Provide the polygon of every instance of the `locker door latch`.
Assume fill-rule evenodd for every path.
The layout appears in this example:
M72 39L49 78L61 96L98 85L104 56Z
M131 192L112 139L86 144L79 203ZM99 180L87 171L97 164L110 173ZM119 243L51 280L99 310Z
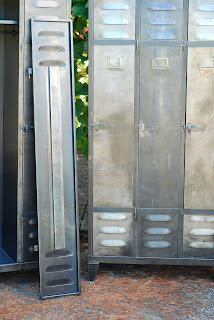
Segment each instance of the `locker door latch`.
M201 132L205 131L205 127L204 126L200 126L192 125L189 123L188 125L184 125L183 128L185 132L193 132L191 131L196 132L200 132L201 130Z
M113 127L111 124L107 123L101 123L95 122L97 123L93 123L89 125L89 128L94 130L96 131L109 129Z
M137 125L137 126L140 132L151 131L155 131L159 130L159 127L156 125L146 124L142 122L141 121L139 125Z

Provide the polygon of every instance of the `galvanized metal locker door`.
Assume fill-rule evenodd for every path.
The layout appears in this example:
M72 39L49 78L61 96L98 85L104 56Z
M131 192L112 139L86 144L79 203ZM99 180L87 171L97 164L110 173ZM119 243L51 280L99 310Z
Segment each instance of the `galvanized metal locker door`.
M183 134L181 129L184 119L184 109L183 104L185 92L184 55L182 48L183 30L183 0L173 0L167 1L147 0L141 2L141 39L140 44L141 48L140 61L140 108L139 131L139 208L179 208L182 203L181 159L180 161Z
M191 0L189 9L190 15L189 19L188 64L188 73L187 77L188 81L187 92L186 147L185 174L185 208L214 209L214 147L214 105L213 101L214 79L214 5L212 0L201 1Z
M181 129L184 122L185 76L185 53L183 49L183 41L186 37L183 33L183 0L141 0L140 49L140 102L138 127L139 133L139 161L138 206L139 220L138 227L138 256L153 257L178 257L179 253L178 242L178 229L180 218L180 210L178 210L182 205L183 192L182 188L183 172L184 134Z
M71 22L67 20L49 21L32 20L32 40L34 96L35 134L36 149L37 193L39 228L39 252L40 262L41 296L43 298L80 292L79 277L78 229L76 191L77 187L76 183L75 142L75 115L72 94L73 81L71 60L72 56L71 45Z

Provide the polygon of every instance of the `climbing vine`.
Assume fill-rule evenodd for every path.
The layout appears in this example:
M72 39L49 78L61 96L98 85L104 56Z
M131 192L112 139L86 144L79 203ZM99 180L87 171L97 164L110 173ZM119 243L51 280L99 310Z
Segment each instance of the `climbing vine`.
M71 13L73 21L74 31L73 30L74 42L74 51L75 85L75 96L76 106L77 140L77 148L81 150L86 159L88 158L88 0L72 0L72 9Z

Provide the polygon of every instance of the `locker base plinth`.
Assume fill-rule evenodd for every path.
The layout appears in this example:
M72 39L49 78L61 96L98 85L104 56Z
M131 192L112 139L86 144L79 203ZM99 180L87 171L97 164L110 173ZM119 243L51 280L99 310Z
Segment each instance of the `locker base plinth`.
M90 281L94 281L95 278L99 268L99 262L93 262L95 261L91 262L89 260L88 267L88 280Z
M199 266L214 266L214 259L192 258L170 258L148 257L127 257L107 256L90 256L88 257L89 261L93 261L93 264L98 264L98 268L99 267L99 263L116 264L133 264L152 265L168 265ZM92 264L92 262L89 262L89 264Z
M19 271L38 269L39 267L39 266L38 262L31 262L29 263L16 263L4 264L0 264L0 273L10 272Z

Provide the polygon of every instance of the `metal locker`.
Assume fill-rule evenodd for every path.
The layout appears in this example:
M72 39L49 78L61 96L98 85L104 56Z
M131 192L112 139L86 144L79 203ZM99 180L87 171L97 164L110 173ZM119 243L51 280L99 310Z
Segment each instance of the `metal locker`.
M100 262L123 263L136 263L213 265L213 212L214 206L212 194L214 169L212 123L213 111L211 89L213 85L213 29L214 11L212 1L186 0L120 1L90 0L90 48L89 115L89 184L90 188L89 239L89 279L93 279Z
M77 215L77 203L75 194L76 182L75 145L75 128L73 124L74 114L72 113L74 106L72 101L74 88L71 76L73 70L71 63L73 57L71 48L72 42L70 27L71 1L58 0L54 1L14 0L0 0L0 125L0 245L0 272L34 268L38 266L38 231L35 156L33 86L31 19L34 17L38 19L49 20L55 24L65 18L64 26L66 33L66 70L67 88L64 84L64 106L62 118L63 122L62 141L58 141L57 130L54 136L53 148L63 144L61 160L63 156L63 168L69 172L65 175L61 175L61 184L63 190L59 190L59 184L58 173L54 175L54 186L57 191L54 195L55 217L56 245L50 246L48 235L54 241L53 225L48 225L51 212L41 211L46 218L45 223L41 225L39 238L41 235L40 258L43 262L41 266L41 296L45 297L79 292L79 277ZM46 61L53 57L52 52L46 53L38 48L38 55L48 54ZM38 203L41 203L40 191L42 187L38 187ZM60 98L54 104L55 108L60 105ZM58 161L57 155L53 152L56 165ZM50 73L56 74L57 65ZM53 43L53 53L58 55ZM52 85L55 86L54 80L51 76ZM51 187L51 179L46 186ZM61 207L57 206L61 199ZM60 217L59 210L64 213ZM57 97L57 92L53 92L54 96ZM59 193L63 197L59 200ZM50 40L45 36L46 42ZM69 136L72 141L67 141ZM49 195L44 192L48 199ZM41 36L41 41L45 40ZM53 77L58 81L58 77ZM38 211L41 212L40 205Z

